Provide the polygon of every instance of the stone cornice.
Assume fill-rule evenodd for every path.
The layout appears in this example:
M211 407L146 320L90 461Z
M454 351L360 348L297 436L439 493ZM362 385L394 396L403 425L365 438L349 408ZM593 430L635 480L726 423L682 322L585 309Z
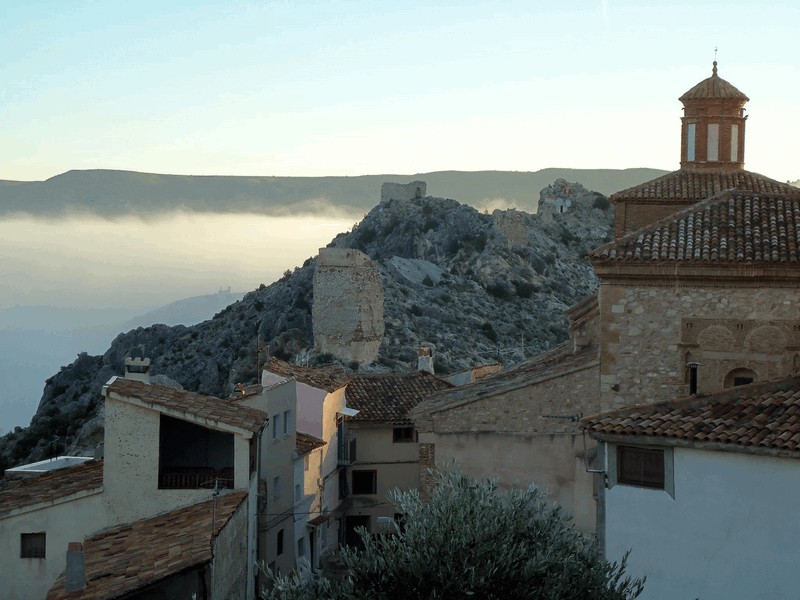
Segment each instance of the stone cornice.
M699 285L706 287L732 286L739 287L761 287L767 284L771 287L788 288L800 288L800 266L796 263L769 264L723 263L714 264L691 262L659 261L592 261L595 272L602 283L627 284L641 286L662 286L695 287Z

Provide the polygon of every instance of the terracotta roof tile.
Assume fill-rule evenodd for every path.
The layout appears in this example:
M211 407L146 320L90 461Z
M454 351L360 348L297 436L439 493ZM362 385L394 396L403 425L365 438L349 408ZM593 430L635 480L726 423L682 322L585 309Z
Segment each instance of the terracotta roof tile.
M327 442L310 434L298 431L296 434L296 452L300 455L306 454L317 448L324 446Z
M212 557L212 540L226 524L247 497L247 492L235 492L219 496L214 507L214 500L199 503L151 518L109 529L87 538L83 544L87 582L87 588L70 594L65 593L65 580L63 572L48 592L47 600L109 599L118 597L149 585L186 569L208 563Z
M752 192L762 194L795 194L800 192L797 188L759 174L742 169L707 169L680 169L641 184L614 193L611 197L612 201L617 202L635 200L647 200L662 201L666 200L687 201L698 201L703 200L725 190L735 189L744 192Z
M198 420L220 424L257 433L263 426L267 416L264 412L250 407L242 406L213 397L153 384L149 384L129 379L117 378L109 385L106 393L124 401L127 398L135 399L156 409L164 408L184 414L191 420Z
M22 479L9 481L0 489L0 516L21 508L46 502L50 502L68 498L74 494L102 488L103 482L103 461L89 461L82 464L56 470L36 476L28 477Z
M508 369L488 376L474 383L439 392L418 405L412 412L415 419L424 414L437 412L504 393L525 386L533 385L560 375L596 365L599 359L598 347L588 346L575 353L573 341L567 341L547 351Z
M786 451L795 451L800 443L800 376L787 379L739 387L706 397L695 397L662 403L629 407L582 419L584 428L595 436L642 437L729 445L734 448L738 447Z
M727 191L685 209L635 232L630 233L590 252L589 257L594 261L696 261L712 263L797 262L800 258L800 194L774 195Z
M414 372L356 376L348 383L345 392L347 407L361 411L350 420L360 422L377 422L398 424L410 423L408 411L436 392L454 387L450 383L424 372Z
M719 77L717 71L717 61L713 62L712 76L702 81L683 94L679 99L682 102L711 99L718 100L734 100L742 102L746 102L750 99L743 93L727 81Z
M307 367L291 364L273 357L263 366L264 370L286 378L292 378L300 382L316 388L332 392L344 386L350 377L344 368L337 364L318 367Z

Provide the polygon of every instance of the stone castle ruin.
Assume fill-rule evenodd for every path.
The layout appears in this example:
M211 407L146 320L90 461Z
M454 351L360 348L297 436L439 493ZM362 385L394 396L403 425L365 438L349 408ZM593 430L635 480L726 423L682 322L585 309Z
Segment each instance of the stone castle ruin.
M313 295L312 320L315 349L322 353L329 353L345 360L368 364L377 358L384 331L384 292L378 268L363 251L347 248L321 248L313 279Z
M381 202L386 202L392 200L410 200L422 198L427 195L426 187L426 182L422 181L414 181L406 184L387 182L383 183L381 187Z

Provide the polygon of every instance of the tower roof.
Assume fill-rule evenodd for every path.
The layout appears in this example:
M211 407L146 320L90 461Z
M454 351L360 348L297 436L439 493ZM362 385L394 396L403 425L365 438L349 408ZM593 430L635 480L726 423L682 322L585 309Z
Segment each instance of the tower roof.
M687 101L700 100L736 100L744 103L749 101L748 97L734 86L727 81L718 76L717 67L717 61L713 61L712 76L700 82L682 95L679 100L685 104Z

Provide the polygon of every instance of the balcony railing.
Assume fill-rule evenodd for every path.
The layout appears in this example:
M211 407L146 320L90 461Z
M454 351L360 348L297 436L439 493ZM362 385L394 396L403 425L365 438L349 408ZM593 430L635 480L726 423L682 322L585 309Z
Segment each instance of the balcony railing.
M234 473L232 467L219 470L208 467L171 467L159 470L159 489L204 489L225 488L232 489L234 485Z

